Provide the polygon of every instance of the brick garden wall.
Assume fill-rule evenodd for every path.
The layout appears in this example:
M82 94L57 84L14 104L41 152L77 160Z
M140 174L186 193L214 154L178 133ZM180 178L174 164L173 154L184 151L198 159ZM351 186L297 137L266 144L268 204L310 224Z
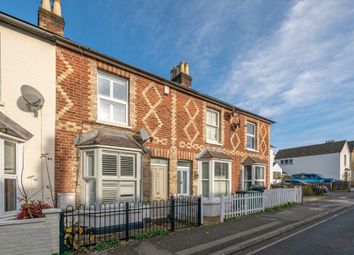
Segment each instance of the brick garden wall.
M78 152L74 145L73 138L79 135L81 131L86 132L96 127L107 126L96 122L96 108L97 70L102 70L129 80L129 123L134 133L143 127L147 129L150 135L154 137L154 141L146 144L150 151L149 155L144 156L143 161L144 198L149 199L151 190L150 157L157 157L169 159L169 193L174 194L177 190L177 160L190 160L192 164L191 183L191 190L193 194L197 194L197 184L198 176L196 156L203 148L214 148L227 154L233 159L232 180L232 191L239 190L241 186L240 177L241 162L248 156L254 156L269 162L270 130L269 124L259 120L242 114L232 119L240 118L241 126L235 133L230 128L230 121L224 116L229 110L217 105L187 94L171 87L168 95L164 94L164 85L144 77L88 57L58 45L57 50L57 107L56 130L56 159L55 188L56 192L79 192ZM205 143L205 115L206 107L210 107L221 112L221 140L222 146L214 145ZM258 135L257 144L258 152L250 152L245 149L246 139L246 130L245 126L246 120L256 122ZM266 169L267 186L269 184L269 165ZM108 126L112 128L123 129L118 127Z

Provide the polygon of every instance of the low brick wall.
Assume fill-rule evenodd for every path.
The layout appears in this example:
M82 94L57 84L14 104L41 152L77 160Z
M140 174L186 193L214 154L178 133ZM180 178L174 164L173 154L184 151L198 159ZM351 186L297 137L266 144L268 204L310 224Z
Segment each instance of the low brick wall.
M43 211L47 218L42 218L26 220L8 220L0 221L0 254L23 255L21 254L46 255L60 252L59 251L59 229L60 209L48 209Z

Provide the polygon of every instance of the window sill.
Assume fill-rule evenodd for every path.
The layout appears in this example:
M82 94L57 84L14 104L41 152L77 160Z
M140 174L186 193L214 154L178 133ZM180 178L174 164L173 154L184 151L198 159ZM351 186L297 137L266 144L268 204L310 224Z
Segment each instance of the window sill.
M113 122L102 120L96 120L96 123L107 125L111 126L124 128L128 129L132 129L132 126L130 126L126 125Z
M206 143L219 146L223 146L223 144L212 140L206 140Z
M248 148L246 148L247 151L254 152L258 153L260 151L258 150Z

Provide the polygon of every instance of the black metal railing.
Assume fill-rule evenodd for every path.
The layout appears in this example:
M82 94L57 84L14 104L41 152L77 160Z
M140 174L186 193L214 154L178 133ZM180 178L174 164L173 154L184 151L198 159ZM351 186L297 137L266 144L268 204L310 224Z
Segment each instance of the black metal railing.
M173 231L180 229L196 226L200 226L202 222L201 207L201 197L183 197L176 197L166 200L143 202L124 202L112 204L102 204L100 205L92 204L88 206L83 205L75 206L67 206L61 217L60 252L69 251L74 251L83 246L90 246L102 242L113 240L123 240L127 241L132 238L138 238L144 235L164 231Z

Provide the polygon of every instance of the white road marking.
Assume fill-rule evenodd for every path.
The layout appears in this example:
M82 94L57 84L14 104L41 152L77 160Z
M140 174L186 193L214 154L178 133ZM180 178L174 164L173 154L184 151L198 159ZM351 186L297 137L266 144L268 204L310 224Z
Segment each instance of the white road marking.
M340 213L334 215L321 221L314 224L306 228L300 230L285 237L271 243L265 246L251 252L246 254L247 255L252 255L257 253L276 244L292 237L305 231L323 223L343 214L353 209L351 208L348 209Z

